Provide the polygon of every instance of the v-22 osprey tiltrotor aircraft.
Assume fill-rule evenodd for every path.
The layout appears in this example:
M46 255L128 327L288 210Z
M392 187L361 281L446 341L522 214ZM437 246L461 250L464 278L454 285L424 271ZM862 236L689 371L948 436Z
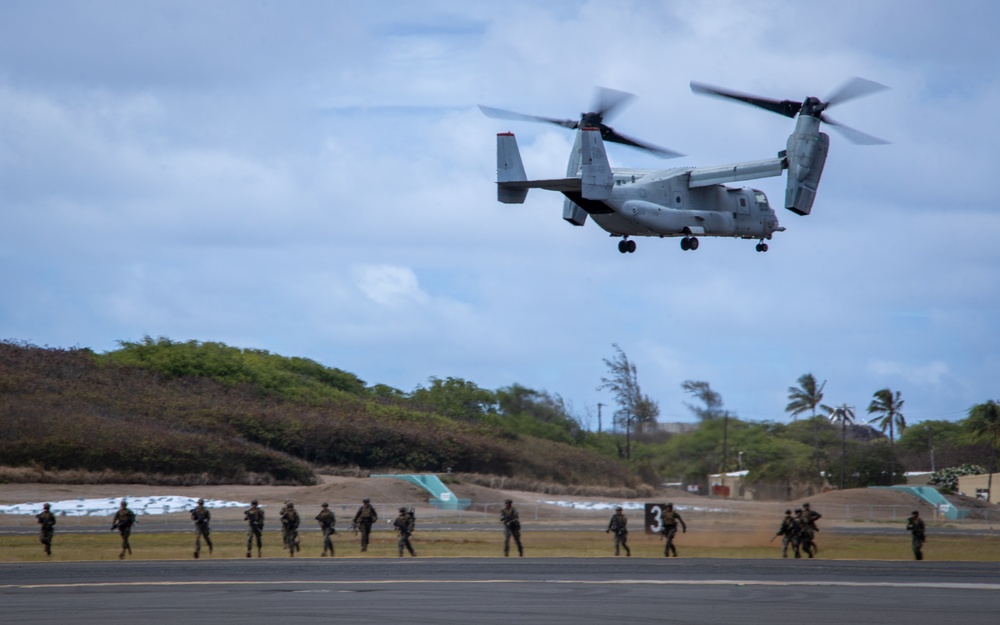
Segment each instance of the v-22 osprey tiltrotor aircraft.
M679 237L682 250L697 250L700 236L725 237L757 240L756 251L766 252L773 233L784 231L764 192L756 189L727 187L726 183L778 176L788 170L784 207L800 215L810 214L829 148L829 136L819 130L821 121L835 127L856 144L878 144L886 142L839 124L823 113L830 106L885 89L884 85L854 77L823 101L811 96L801 102L764 98L692 82L691 87L695 93L732 99L793 118L799 117L784 149L774 158L709 167L683 167L659 170L610 168L604 141L626 144L670 159L681 154L632 139L605 125L604 120L617 107L630 98L632 94L600 88L594 112L584 113L579 121L552 119L481 106L483 113L493 118L546 122L578 130L565 178L528 181L513 132L497 134L497 169L498 201L510 204L524 203L528 190L536 187L564 194L563 219L576 226L584 226L588 215L612 237L620 237L618 248L623 254L636 251L635 236Z

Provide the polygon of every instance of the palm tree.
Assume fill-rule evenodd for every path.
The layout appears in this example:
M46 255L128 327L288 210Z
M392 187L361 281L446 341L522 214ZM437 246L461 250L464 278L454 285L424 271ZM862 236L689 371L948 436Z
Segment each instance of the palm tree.
M816 378L810 373L806 373L797 380L799 387L788 387L788 396L789 402L785 409L791 416L794 421L799 414L810 411L813 424L814 446L815 451L814 456L816 464L817 473L821 472L819 442L819 426L815 416L817 407L829 412L830 408L820 403L823 397L823 389L827 381L825 381L817 387Z
M845 404L841 404L830 412L830 420L835 423L840 422L842 429L842 448L840 474L840 489L844 491L845 485L846 447L846 426L854 423L855 419L854 407L850 407Z
M896 391L894 395L890 389L886 388L875 392L873 398L867 410L868 414L878 414L883 416L874 418L873 423L879 427L883 433L888 429L890 446L890 485L895 484L895 466L894 443L895 432L897 428L901 433L906 427L905 418L901 411L904 402L900 397L900 392Z
M987 488L987 501L992 501L992 476L996 469L997 452L1000 447L1000 403L990 400L985 403L973 406L968 412L968 425L975 438L980 441L988 443L992 449L990 471Z

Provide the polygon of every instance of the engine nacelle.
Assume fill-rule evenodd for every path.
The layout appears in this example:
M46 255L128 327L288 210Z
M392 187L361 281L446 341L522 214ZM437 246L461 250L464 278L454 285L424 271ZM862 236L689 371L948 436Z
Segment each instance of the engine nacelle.
M819 119L806 115L800 115L794 133L788 137L786 155L788 166L785 204L786 208L800 215L810 214L825 163L829 148L829 136L819 131Z

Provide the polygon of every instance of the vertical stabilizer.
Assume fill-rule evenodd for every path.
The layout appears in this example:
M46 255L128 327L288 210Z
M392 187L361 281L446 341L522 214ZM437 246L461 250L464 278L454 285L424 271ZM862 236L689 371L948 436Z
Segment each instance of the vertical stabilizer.
M497 133L497 168L498 200L503 203L514 204L519 204L525 201L528 189L524 188L513 188L505 187L504 182L519 182L527 180L514 133Z
M582 143L582 194L583 198L595 200L604 200L610 197L614 182L602 137L599 128L584 128L581 135Z
M582 146L581 148L583 131L578 129L574 144L567 165L566 177L576 177L581 176ZM585 210L568 198L564 199L563 214L563 219L574 226L584 226L586 222L588 215Z

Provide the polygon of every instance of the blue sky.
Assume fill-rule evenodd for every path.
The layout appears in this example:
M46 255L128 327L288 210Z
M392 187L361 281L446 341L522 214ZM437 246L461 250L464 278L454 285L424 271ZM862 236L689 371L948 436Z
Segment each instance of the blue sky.
M707 380L741 418L783 420L788 388L806 371L827 382L825 402L865 408L880 387L901 391L908 420L959 419L971 405L1000 396L1000 213L993 184L1000 162L998 4L991 2L625 2L3 2L0 11L0 338L105 351L146 335L220 342L315 360L408 391L434 377L457 376L491 389L516 383L561 395L580 418L596 427L596 405L612 399L597 389L616 342L636 364L642 389L659 402L663 420L691 420L680 385L686 379ZM823 97L853 75L888 84L892 90L837 107L834 119L893 142L885 146L855 146L835 133L813 215L804 218L780 209L782 226L765 255L754 252L754 242L704 238L698 252L682 252L675 240L639 239L636 254L620 255L613 240L591 223L578 229L562 221L559 195L533 190L524 206L501 205L495 201L495 134L514 131L530 177L561 177L574 136L559 128L484 118L476 104L569 119L589 108L595 85L624 90L639 96L611 122L619 131L688 155L668 162L616 145L608 149L613 165L643 167L718 164L771 157L782 148L794 122L757 110L691 94L691 79L778 98ZM781 205L783 179L748 182Z

